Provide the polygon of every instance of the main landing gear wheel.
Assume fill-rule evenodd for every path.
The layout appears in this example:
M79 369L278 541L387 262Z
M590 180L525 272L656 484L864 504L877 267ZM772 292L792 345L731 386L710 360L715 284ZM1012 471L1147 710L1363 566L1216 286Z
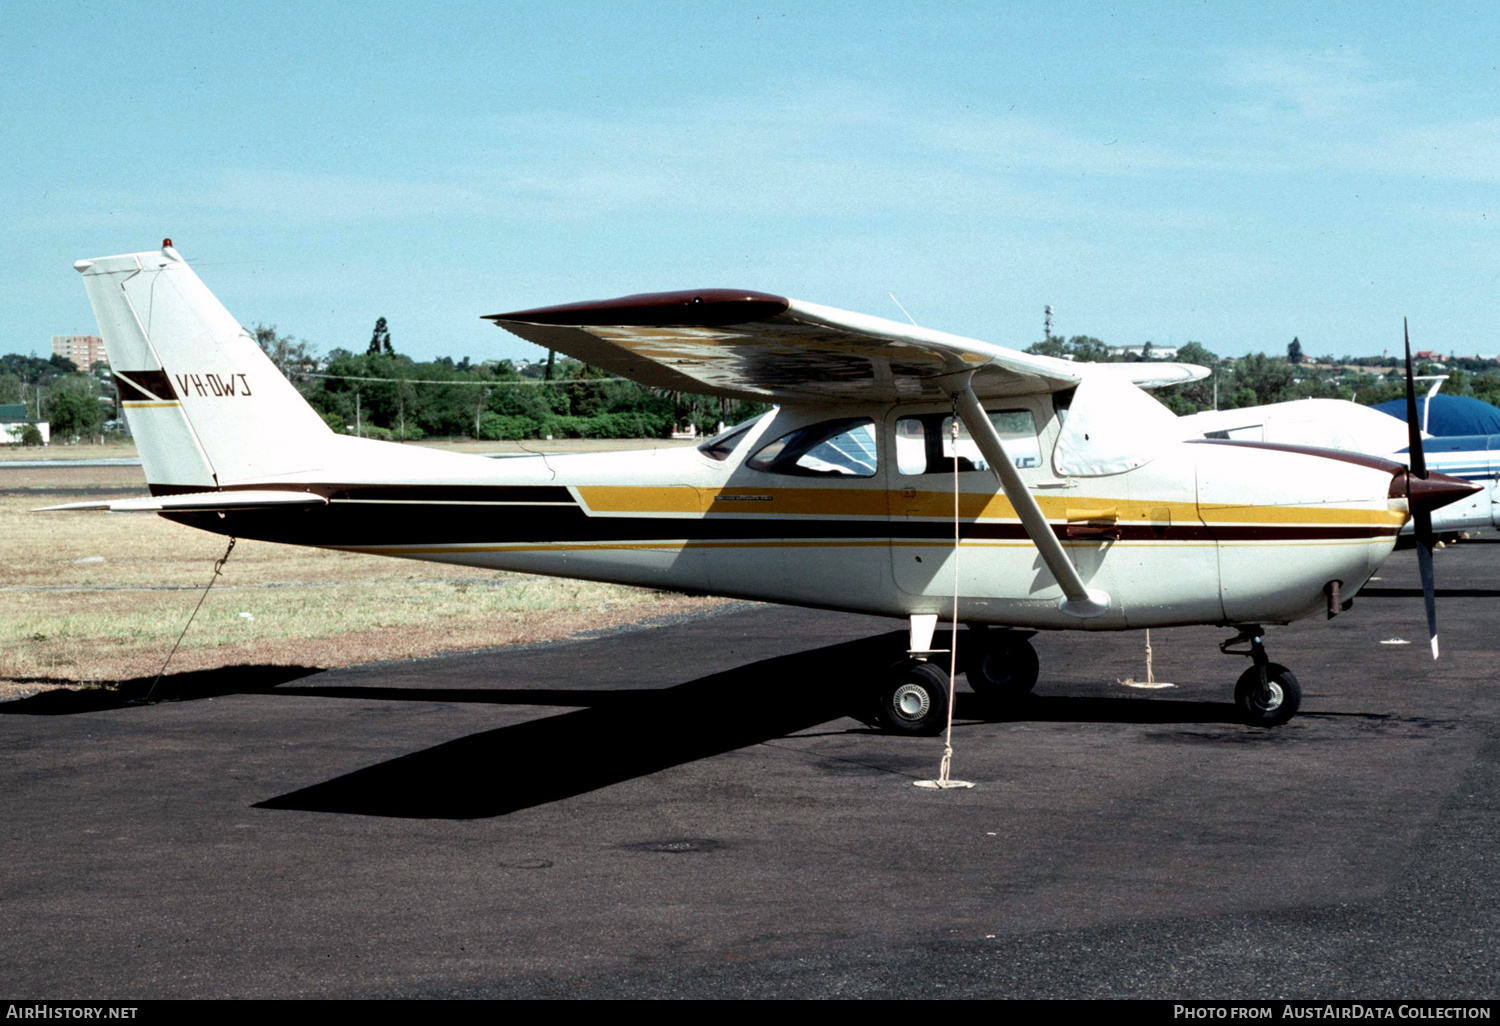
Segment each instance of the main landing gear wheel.
M931 735L939 733L946 725L951 688L947 674L930 662L912 660L897 665L887 675L879 692L878 718L881 725L895 733L910 735Z
M1267 662L1263 668L1253 665L1240 676L1235 687L1235 701L1249 724L1259 726L1274 726L1286 723L1294 716L1300 706L1301 692L1297 679L1285 666Z
M965 659L965 671L971 690L984 698L1017 699L1027 694L1034 688L1039 676L1039 660L1034 648L1026 638L1006 639L994 631L986 632L970 631L965 637L978 636L969 641L970 652Z

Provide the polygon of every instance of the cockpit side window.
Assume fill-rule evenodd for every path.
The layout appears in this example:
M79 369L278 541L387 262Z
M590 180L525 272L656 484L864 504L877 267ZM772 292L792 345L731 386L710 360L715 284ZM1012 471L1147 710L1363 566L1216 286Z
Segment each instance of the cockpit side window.
M988 465L964 425L960 424L956 448L952 438L953 417L942 412L899 418L896 423L896 456L898 473L910 476L934 473L953 473L955 460L959 472L986 471ZM1022 469L1042 466L1040 445L1033 412L1025 409L986 411L1015 466Z
M788 432L761 448L747 462L746 466L765 472L798 476L867 478L874 476L877 470L876 438L874 423L869 417L821 422Z

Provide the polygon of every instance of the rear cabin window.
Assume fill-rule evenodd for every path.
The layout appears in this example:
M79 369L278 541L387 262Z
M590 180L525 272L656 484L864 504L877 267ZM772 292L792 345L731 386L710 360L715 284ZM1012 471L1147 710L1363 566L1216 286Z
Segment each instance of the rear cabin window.
M900 418L896 424L896 456L898 473L910 476L934 473L952 474L956 458L959 472L986 471L990 468L964 425L960 422L956 450L951 433L954 418L950 414L934 413ZM1035 468L1041 466L1041 451L1033 414L1029 409L987 411L987 415L999 434L1007 454L1018 469Z
M864 478L874 476L877 470L876 437L873 420L865 418L823 422L788 432L761 448L747 462L748 467L765 472L810 477L841 477Z

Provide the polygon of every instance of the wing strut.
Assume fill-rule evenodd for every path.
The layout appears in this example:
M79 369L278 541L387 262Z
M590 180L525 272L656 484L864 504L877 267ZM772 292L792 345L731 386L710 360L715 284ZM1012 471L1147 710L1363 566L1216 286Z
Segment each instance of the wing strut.
M1102 614L1109 608L1110 596L1105 591L1087 588L1033 496L1027 488L1005 450L1001 439L972 389L966 384L964 388L953 393L960 416L987 463L995 473L1005 495L1015 510L1026 532L1039 551L1044 562L1066 595L1057 605L1062 611L1078 618L1092 618Z

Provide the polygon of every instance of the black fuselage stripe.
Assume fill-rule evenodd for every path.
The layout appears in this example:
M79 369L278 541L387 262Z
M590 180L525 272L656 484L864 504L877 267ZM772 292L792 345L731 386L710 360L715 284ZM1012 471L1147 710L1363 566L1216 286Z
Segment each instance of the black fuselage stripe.
M416 485L404 484L382 485L331 483L271 483L228 486L222 490L287 491L310 492L335 501L450 503L561 503L576 506L576 501L567 487L560 486L490 485ZM152 496L170 495L204 491L204 486L151 484L150 489Z
M705 542L792 541L819 539L925 543L954 537L952 521L873 518L830 519L711 515L697 517L591 516L576 506L413 504L345 502L314 509L277 509L230 511L223 514L171 513L169 518L217 533L292 544L349 547L542 543L587 543L677 541ZM1395 536L1396 526L1342 526L1310 524L1205 526L1201 524L1120 526L1116 537L1069 538L1066 525L1053 525L1056 535L1065 542L1104 544L1112 540L1185 543L1244 541L1353 540ZM961 524L960 536L971 541L1020 541L1028 537L1019 523L969 521Z

